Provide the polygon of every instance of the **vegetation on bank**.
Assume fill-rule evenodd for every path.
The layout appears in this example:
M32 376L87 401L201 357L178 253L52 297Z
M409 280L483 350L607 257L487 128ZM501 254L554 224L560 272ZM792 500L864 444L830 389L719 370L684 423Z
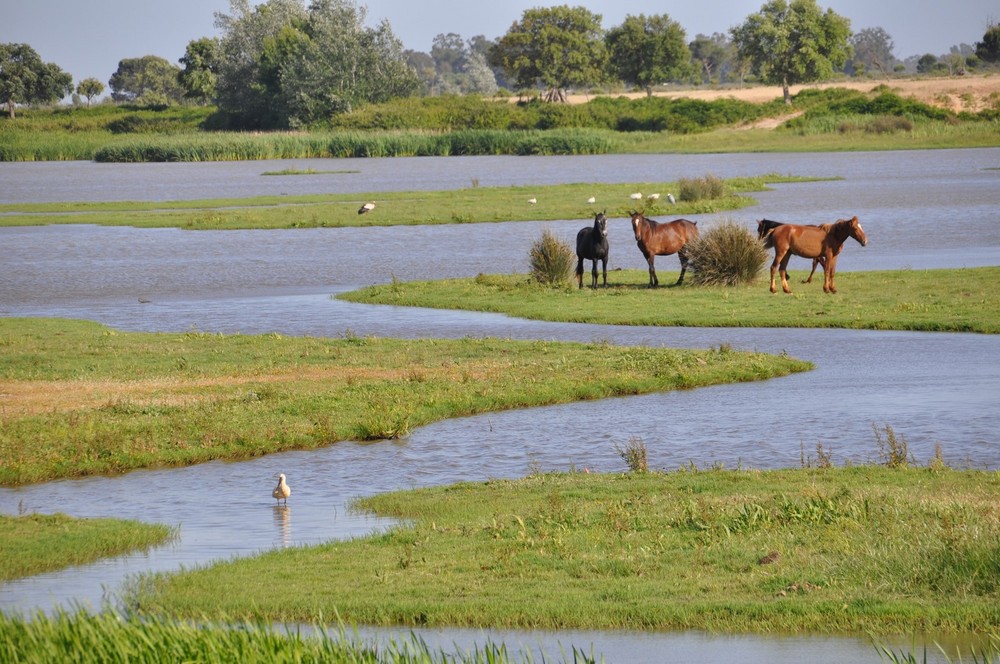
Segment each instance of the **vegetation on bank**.
M693 214L700 214L739 209L756 203L749 193L766 190L769 184L814 181L820 179L773 174L724 180L721 197L680 199L677 205L630 200L629 195L636 190L651 192L679 191L677 182L615 183L580 183L540 186L478 187L477 173L470 173L470 187L456 190L351 193L159 202L92 202L0 204L0 226L67 224L124 225L138 227L174 227L189 230L209 230L375 226L462 223L593 218L595 208L606 209L609 216L627 216L627 210L640 204L649 213ZM358 207L368 201L376 201L376 209L364 215L357 214ZM316 177L351 178L355 174L348 172ZM586 202L593 196L595 204Z
M165 542L175 535L174 530L166 526L113 519L76 519L62 514L44 515L30 513L17 516L0 514L0 582L47 572L75 565L83 565L100 559L149 549Z
M369 106L335 117L335 123L294 132L220 132L215 109L200 107L97 106L92 108L28 109L15 121L0 117L0 161L64 160L135 161L207 161L266 159L519 154L600 154L646 152L712 152L862 150L997 146L1000 99L977 113L941 109L897 94L890 86L880 85L865 93L840 88L800 91L789 108L777 100L759 105L730 98L711 101L658 97L634 99L601 95L584 104L547 104L536 100L518 103L474 96L407 98ZM769 118L785 124L777 130L748 129L754 122Z
M770 294L765 278L746 286L696 286L686 281L684 286L649 289L646 270L609 271L609 288L580 289L568 281L560 287L544 287L525 275L480 275L473 278L381 284L336 296L342 299L363 303L496 312L527 319L598 324L705 327L833 327L859 329L1000 333L1000 297L995 286L1000 276L1000 267L862 272L837 272L838 294L823 294L821 271L811 284L798 284L808 273L810 262L800 258L789 273L794 295ZM676 282L676 262L673 270L657 269L662 284ZM677 258L660 258L659 265Z
M178 574L152 576L136 586L133 602L144 611L187 617L224 615L255 620L298 622L336 614L349 623L382 625L475 626L551 629L691 629L726 632L901 633L995 632L1000 624L1000 507L995 499L1000 483L997 472L950 470L932 462L930 469L910 466L825 467L767 471L682 468L678 471L596 475L582 472L532 475L518 480L496 480L383 494L360 500L355 507L404 520L397 528L363 538L266 553L257 557L221 562Z
M697 351L590 344L469 338L405 340L349 336L336 339L285 337L276 334L254 335L121 333L94 323L53 319L0 318L0 341L4 354L0 383L6 402L0 425L0 485L14 485L66 477L119 472L150 466L187 465L215 459L244 459L284 450L314 448L349 439L370 440L405 436L411 429L437 420L486 412L770 378L809 369L811 364L790 358L721 348Z

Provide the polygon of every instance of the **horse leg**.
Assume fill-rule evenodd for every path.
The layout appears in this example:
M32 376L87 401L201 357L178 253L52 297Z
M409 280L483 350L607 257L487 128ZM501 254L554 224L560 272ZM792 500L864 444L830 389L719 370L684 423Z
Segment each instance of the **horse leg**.
M578 281L578 287L582 289L583 262L585 260L581 257L578 257L578 262L576 270L576 274Z
M607 256L605 255L602 259L603 284L606 289L607 286Z
M824 292L829 293L836 293L837 291L834 285L834 276L837 257L833 256L826 261L826 265L824 267Z
M592 261L592 288L596 289L597 285L598 277L598 259L595 255L595 257Z
M778 269L779 263L784 257L776 247L775 257L770 268L770 293L776 293L776 285L775 274Z
M655 260L655 254L650 254L647 258L648 265L648 269L650 277L649 287L654 288L658 286L658 279L655 272L654 262Z
M806 280L801 283L811 283L812 279L817 267L817 264L821 262L821 259L815 257L812 262L812 268L810 273ZM824 272L825 274L825 269Z
M681 268L680 274L675 286L680 286L683 282L686 271L688 264L688 257L685 251L679 251L678 254L680 260Z
M783 291L788 294L792 294L787 278L787 266L792 255L790 251L786 252L781 261L779 267L779 272L781 279Z

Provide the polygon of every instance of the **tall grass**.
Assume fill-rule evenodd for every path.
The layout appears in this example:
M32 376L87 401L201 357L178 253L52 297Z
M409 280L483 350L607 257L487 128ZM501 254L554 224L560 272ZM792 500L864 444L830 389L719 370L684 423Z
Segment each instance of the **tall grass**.
M745 226L731 221L727 221L709 228L686 246L692 269L692 282L698 285L731 286L750 284L756 280L768 258L768 253L756 235Z
M529 264L532 278L539 283L552 286L565 284L571 279L576 261L574 250L549 229L545 229L540 238L533 243L529 252Z
M391 638L385 643L368 642L341 626L332 633L322 624L313 625L314 636L280 630L265 623L236 621L205 624L151 616L121 616L109 611L93 614L79 610L72 613L60 611L51 616L40 613L29 618L0 614L0 661L28 664L49 664L55 662L74 662L79 664L157 664L164 662L197 662L201 664L245 663L306 664L330 662L368 664L392 663L495 664L532 661L530 653L515 655L508 653L506 646L489 641L465 651L433 649L413 633L408 639ZM583 663L597 661L592 654L573 648L568 661Z

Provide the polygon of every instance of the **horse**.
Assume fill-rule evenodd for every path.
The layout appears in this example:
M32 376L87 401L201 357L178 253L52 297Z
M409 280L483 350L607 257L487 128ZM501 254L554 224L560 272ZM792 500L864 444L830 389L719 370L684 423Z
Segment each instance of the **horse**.
M764 241L769 232L785 223L766 219L758 220L757 232L759 240ZM812 267L808 277L801 283L811 283L814 274L818 264L823 264L825 259L822 257L812 259Z
M596 213L593 226L581 228L577 235L577 245L576 252L578 259L576 271L579 287L582 288L583 270L583 263L586 258L592 261L592 288L597 288L598 261L601 261L603 270L603 284L607 288L607 263L609 252L609 245L607 235L607 219L604 212Z
M695 222L684 219L661 223L646 218L642 212L631 211L630 215L637 246L647 261L649 273L649 288L658 287L658 279L655 272L654 262L656 255L664 256L676 253L680 259L681 267L680 275L675 285L681 285L688 265L687 244L698 237L699 233Z
M837 258L847 238L852 237L864 247L867 243L867 238L856 216L850 219L838 221L834 223L815 226L784 224L773 229L767 234L765 242L766 247L775 249L775 257L771 267L770 292L776 293L775 274L776 270L780 272L783 292L791 293L787 280L787 264L792 254L808 258L822 258L824 271L824 293L836 293L834 280Z

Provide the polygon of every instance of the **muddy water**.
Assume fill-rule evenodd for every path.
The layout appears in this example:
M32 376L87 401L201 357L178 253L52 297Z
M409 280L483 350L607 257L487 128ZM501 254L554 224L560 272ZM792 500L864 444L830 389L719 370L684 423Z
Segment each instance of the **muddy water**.
M0 315L82 317L127 330L259 332L337 336L346 333L409 337L498 336L525 339L609 340L615 343L699 347L722 345L790 354L816 363L816 371L762 383L602 401L450 420L417 430L407 440L360 444L346 442L313 452L294 452L241 463L211 463L185 469L140 471L123 476L57 482L0 491L0 509L146 519L180 526L178 541L154 551L3 585L0 608L19 611L80 601L97 607L129 574L191 565L267 549L363 534L386 523L348 510L351 498L392 489L525 474L531 468L621 470L613 445L637 436L646 443L652 466L669 469L689 463L776 467L795 466L820 443L838 463L876 459L872 425L888 424L906 437L918 462L925 462L940 443L948 464L999 468L1000 342L992 336L783 329L659 329L528 322L496 315L354 305L330 298L335 292L392 279L433 278L525 270L526 249L545 227L572 237L583 221L442 227L213 232L86 227L0 228ZM869 247L847 245L839 263L842 270L1000 265L1000 170L1000 149L863 155L819 155L460 160L360 160L337 165L363 172L333 176L321 186L354 186L356 191L467 186L470 174L479 173L480 184L608 180L643 181L658 167L664 179L711 172L724 176L773 172L845 176L835 182L783 185L758 196L760 206L724 216L750 225L757 218L825 220L857 213L869 234ZM260 178L282 164L151 165L132 168L79 164L0 164L0 203L44 196L32 182L48 179L51 198L84 199L84 189L96 197L163 199L239 195L249 187L317 187L311 178ZM559 643L588 646L636 661L718 659L738 650L752 661L801 661L803 654L836 652L838 661L873 661L872 645L863 639L723 637L696 634L540 633L447 630L424 635L434 643L481 643L488 637L556 653ZM642 267L624 219L612 220L612 267ZM294 492L288 509L274 508L269 489L275 472L286 472ZM943 222L950 230L945 238L928 239Z

